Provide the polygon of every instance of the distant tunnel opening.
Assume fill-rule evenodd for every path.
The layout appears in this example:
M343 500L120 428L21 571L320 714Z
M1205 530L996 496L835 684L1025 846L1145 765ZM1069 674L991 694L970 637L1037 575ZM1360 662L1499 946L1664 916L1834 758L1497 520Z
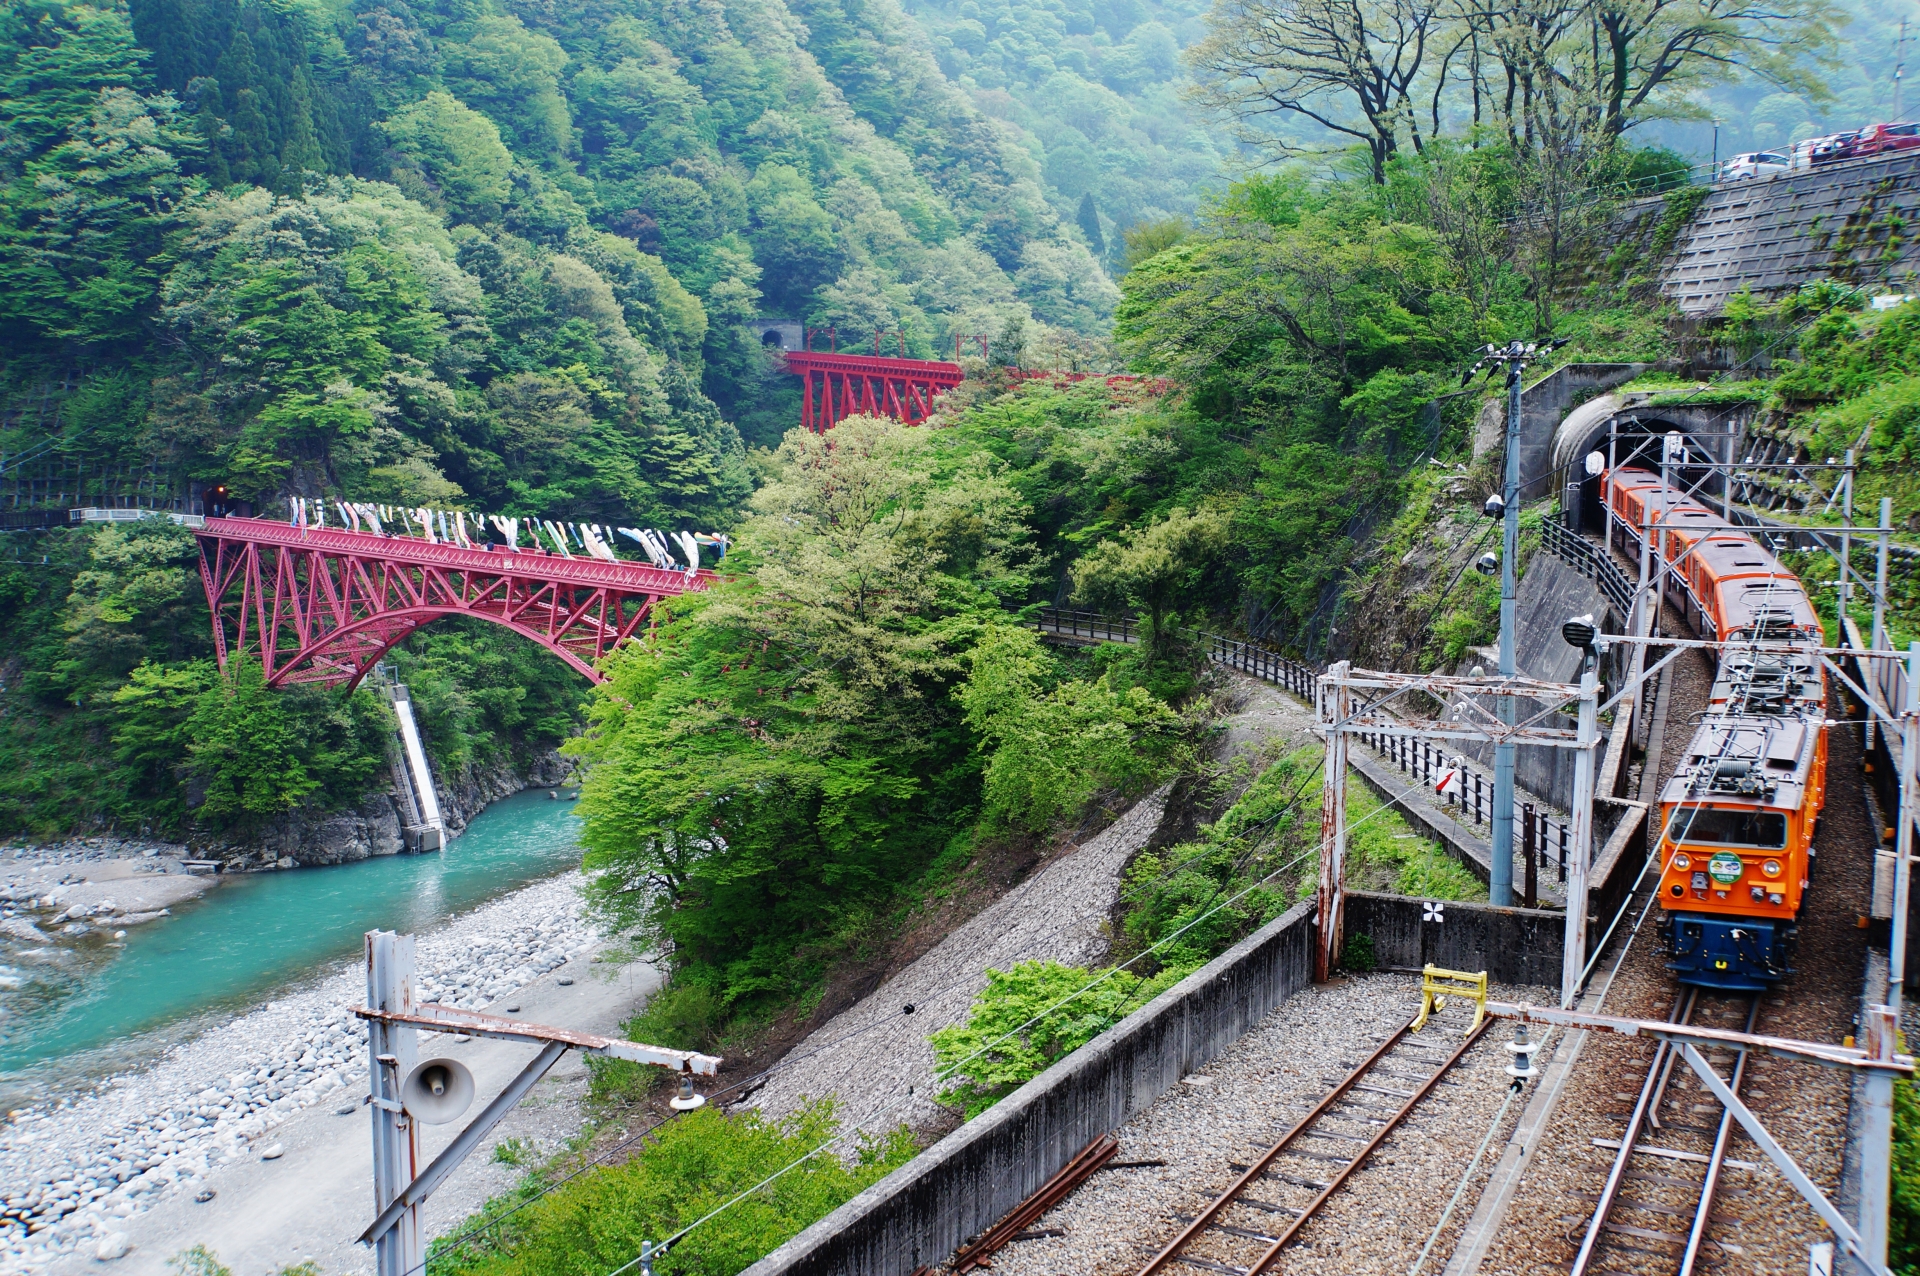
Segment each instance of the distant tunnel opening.
M1703 447L1718 441L1712 434L1700 439L1675 422L1637 417L1616 420L1611 436L1613 468L1637 468L1659 473L1664 436L1672 431L1690 435L1689 455L1697 459ZM1571 456L1572 473L1579 479L1579 525L1590 530L1602 525L1605 515L1600 477L1586 474L1584 460L1589 453L1597 451L1604 457L1609 453L1610 434L1604 422L1585 439L1561 454ZM1720 479L1708 466L1680 465L1673 470L1674 480L1702 502L1718 495Z

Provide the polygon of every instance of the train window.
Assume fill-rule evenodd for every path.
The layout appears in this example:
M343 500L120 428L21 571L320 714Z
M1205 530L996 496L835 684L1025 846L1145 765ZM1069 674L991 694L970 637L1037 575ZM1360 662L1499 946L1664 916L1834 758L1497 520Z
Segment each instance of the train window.
M1686 808L1676 810L1670 819L1668 837L1675 844L1740 846L1766 849L1780 849L1786 846L1786 816L1782 813L1748 809L1706 808Z

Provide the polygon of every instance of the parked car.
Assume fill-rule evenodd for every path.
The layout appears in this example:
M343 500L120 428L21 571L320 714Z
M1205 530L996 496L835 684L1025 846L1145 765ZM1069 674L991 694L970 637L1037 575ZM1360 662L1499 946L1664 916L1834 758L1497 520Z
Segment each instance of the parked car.
M1863 130L1847 145L1847 157L1861 157L1920 148L1920 122L1877 123Z
M1763 151L1736 155L1722 165L1720 177L1722 181L1748 180L1788 171L1788 155L1781 152Z
M1859 136L1858 130L1807 138L1795 144L1790 153L1789 168L1800 169L1846 157L1848 146Z
M1852 145L1860 135L1859 130L1850 130L1815 140L1815 145L1811 154L1811 162L1816 165L1831 162L1850 157Z

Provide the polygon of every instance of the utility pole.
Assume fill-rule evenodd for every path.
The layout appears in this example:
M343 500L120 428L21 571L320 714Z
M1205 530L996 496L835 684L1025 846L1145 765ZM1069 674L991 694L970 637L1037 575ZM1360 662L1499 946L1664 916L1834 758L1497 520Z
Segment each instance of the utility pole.
M1900 796L1896 827L1894 900L1889 951L1889 987L1887 997L1896 1017L1902 1013L1904 1000L1913 842L1916 816L1920 808L1920 720L1920 640L1910 644L1902 709Z
M1895 122L1901 120L1904 61L1904 44L1907 37L1908 20L1902 19L1900 27L1900 33L1896 46L1896 63L1893 76L1893 102L1892 117Z
M1503 347L1489 345L1463 378L1463 387L1477 370L1505 369L1507 397L1505 469L1503 489L1503 537L1498 672L1504 679L1516 676L1517 568L1521 480L1520 459L1522 384L1527 364L1538 354L1546 354L1566 342L1562 339L1544 343L1524 343L1516 340ZM1494 906L1509 907L1513 905L1513 866L1516 747L1509 738L1495 743L1495 780L1490 832L1491 857L1489 899ZM1516 722L1516 704L1512 695L1495 697L1500 723L1510 727Z
M1316 982L1325 982L1338 965L1343 949L1344 895L1344 864L1347 836L1347 777L1348 733L1343 728L1352 715L1353 697L1344 680L1352 670L1350 662L1340 661L1329 668L1329 676L1319 682L1318 720L1325 725L1327 741L1323 769L1322 846L1317 908L1317 929L1314 971Z

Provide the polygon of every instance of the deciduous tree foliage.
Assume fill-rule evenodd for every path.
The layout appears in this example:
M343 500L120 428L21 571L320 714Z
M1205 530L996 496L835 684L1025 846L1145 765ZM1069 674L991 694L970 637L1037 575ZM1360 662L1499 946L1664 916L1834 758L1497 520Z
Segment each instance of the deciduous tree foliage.
M910 1159L916 1146L904 1128L876 1140L854 1140L816 1156L809 1156L838 1133L831 1104L821 1102L776 1122L751 1110L729 1117L711 1107L671 1120L627 1161L569 1182L474 1243L436 1257L435 1265L482 1276L596 1276L633 1260L644 1241L657 1244L783 1170L788 1171L691 1232L653 1265L664 1276L731 1276Z
M1166 753L1172 715L1146 698L1099 686L1059 691L1036 708L1010 703L1016 681L1038 677L1037 657L1002 609L1027 593L1031 540L1024 503L987 454L951 455L934 434L885 419L853 417L824 437L797 430L788 436L727 561L741 564L739 578L666 607L660 628L608 660L609 683L596 689L580 754L594 764L581 799L591 898L605 915L669 954L684 977L709 984L739 1010L794 994L810 975L794 954L883 907L949 849L965 858L967 829L982 807L982 767L995 776L988 799L1031 828L1074 815L1098 786L1139 782ZM1046 724L1072 730L1085 774L1038 776L1032 733ZM1028 650L1010 669L1000 652Z

